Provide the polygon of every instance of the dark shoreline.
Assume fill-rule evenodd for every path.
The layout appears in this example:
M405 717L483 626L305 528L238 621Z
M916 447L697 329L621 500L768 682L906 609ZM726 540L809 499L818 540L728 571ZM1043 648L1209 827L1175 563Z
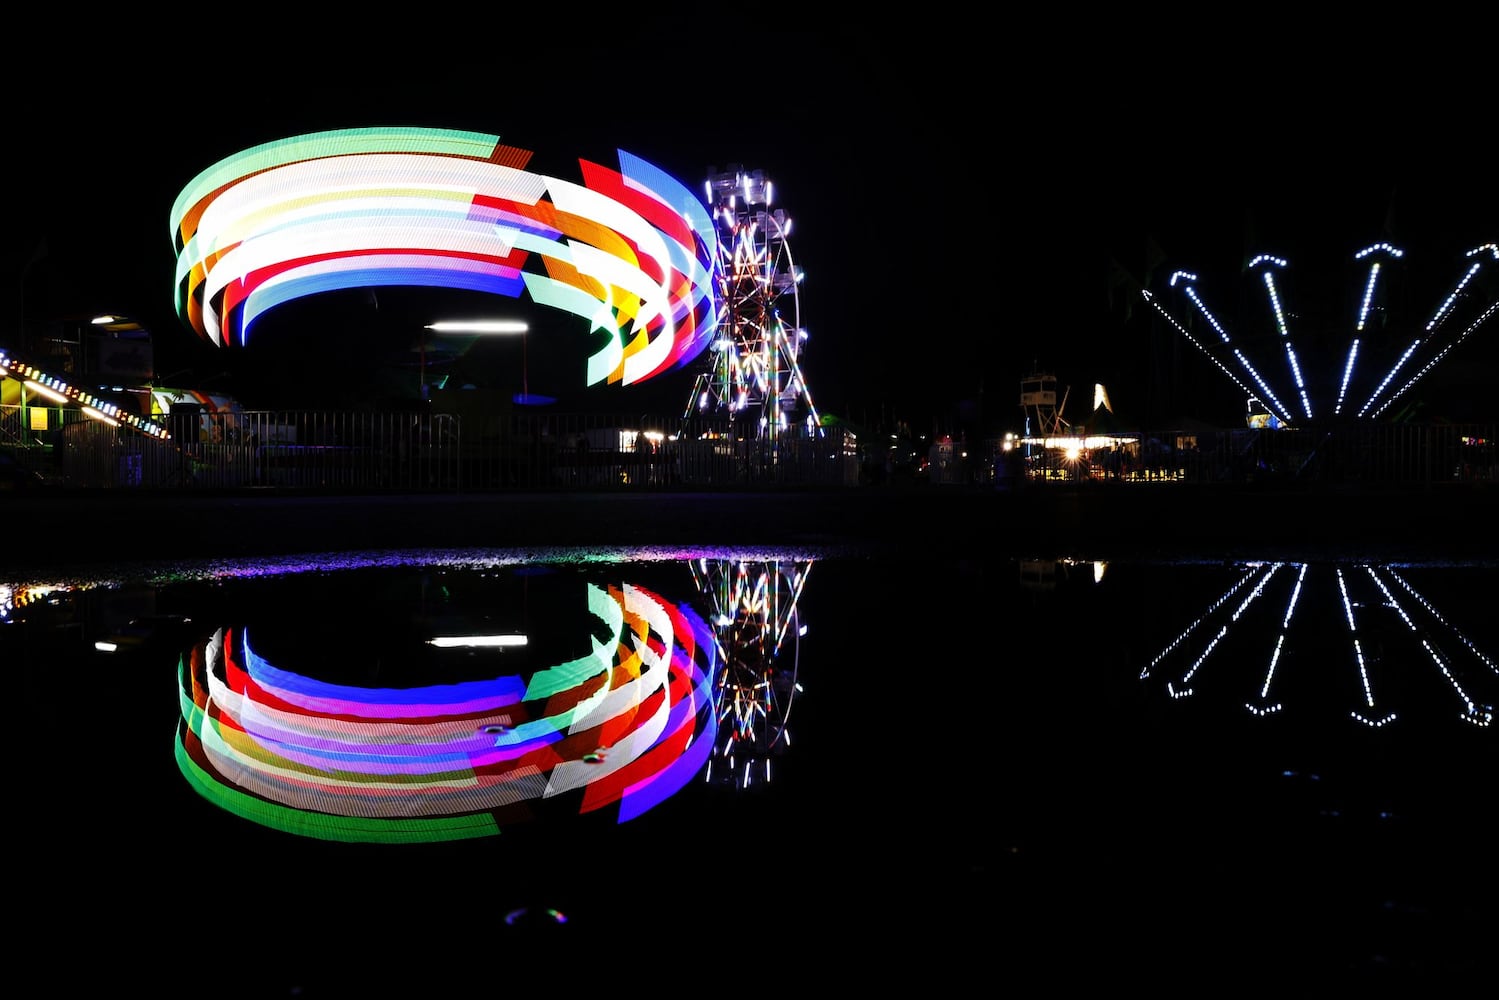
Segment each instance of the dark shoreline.
M12 571L140 561L264 557L335 551L670 546L807 548L986 558L1374 560L1378 561L1487 561L1499 557L1499 489L1470 485L1409 489L1339 489L1295 490L1162 485L1089 484L1079 487L1035 486L1012 492L953 486L762 492L526 492L449 494L199 493L32 491L0 495L0 509L8 513L4 565Z

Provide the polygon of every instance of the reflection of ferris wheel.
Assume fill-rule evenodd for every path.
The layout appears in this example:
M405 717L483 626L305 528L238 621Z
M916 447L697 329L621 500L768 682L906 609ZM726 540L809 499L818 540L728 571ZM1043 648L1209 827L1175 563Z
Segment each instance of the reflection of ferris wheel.
M711 601L710 623L713 627L719 665L712 684L719 731L706 775L708 780L744 787L771 779L770 760L790 746L788 725L792 700L801 689L797 679L800 640L806 631L796 607L812 563L748 562L700 559L691 564L696 584Z
M789 241L791 222L782 209L771 207L773 185L760 170L747 172L732 164L728 173L711 173L706 185L718 235L716 283L720 301L719 337L706 353L710 367L695 379L688 411L726 410L754 427L746 436L773 437L799 427L814 432L820 424L799 360L807 334L800 326L798 286L803 276L793 262Z

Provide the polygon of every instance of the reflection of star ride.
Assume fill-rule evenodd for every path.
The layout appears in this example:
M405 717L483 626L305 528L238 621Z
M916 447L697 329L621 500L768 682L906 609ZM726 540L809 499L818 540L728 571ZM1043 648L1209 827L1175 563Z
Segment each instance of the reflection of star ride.
M584 813L617 806L619 823L632 819L676 792L702 767L715 742L710 668L701 658L714 655L708 627L696 614L638 586L587 584L586 628L591 647L583 656L518 673L506 671L506 651L527 639L517 635L447 635L427 642L466 657L461 679L406 687L372 687L308 677L272 663L255 649L254 627L226 626L191 651L179 667L182 717L177 750L179 768L197 792L220 807L268 827L329 841L426 842L492 836L507 824L536 818L543 808ZM492 670L475 670L473 657L490 657Z
M1241 668L1246 665L1255 672L1244 708L1260 717L1284 710L1281 689L1287 682L1285 662L1330 633L1338 636L1311 657L1317 670L1347 671L1343 695L1355 701L1347 715L1366 726L1379 727L1395 722L1400 715L1389 707L1386 688L1408 688L1411 681L1424 675L1449 696L1461 720L1484 728L1493 722L1492 683L1499 672L1495 660L1453 624L1393 566L1347 565L1313 568L1304 563L1240 563L1236 580L1177 635L1143 668L1141 681L1163 676L1171 698L1191 697L1212 669L1215 684L1244 685Z
M748 787L756 774L770 780L770 757L781 752L791 743L787 725L793 697L801 690L796 677L800 640L806 632L797 608L812 561L783 563L777 560L763 562L700 559L690 563L697 586L711 602L710 617L719 665L712 683L718 721L717 741L705 779ZM712 762L720 764L716 775Z

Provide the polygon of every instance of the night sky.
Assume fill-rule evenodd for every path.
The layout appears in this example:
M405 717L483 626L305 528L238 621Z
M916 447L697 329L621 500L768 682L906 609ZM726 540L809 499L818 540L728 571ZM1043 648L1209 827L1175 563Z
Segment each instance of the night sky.
M798 305L810 339L802 360L819 410L862 422L894 417L942 431L1015 423L1020 377L1036 367L1054 372L1083 408L1095 381L1107 384L1116 412L1144 421L1185 415L1231 421L1243 408L1236 389L1151 327L1129 286L1185 267L1236 304L1243 263L1256 252L1290 258L1297 301L1308 314L1346 315L1352 252L1383 239L1407 250L1410 323L1420 322L1460 274L1463 252L1499 238L1490 61L1477 58L1477 32L1407 23L1388 38L1358 33L1314 38L1274 17L1234 26L1032 14L1026 24L942 16L941 6L921 5L928 17L812 28L789 8L627 19L478 7L464 20L445 8L441 23L315 23L247 28L238 19L173 25L173 37L150 43L129 23L43 26L4 70L12 100L8 144L15 207L7 250L7 337L21 309L34 320L107 309L136 316L154 332L158 374L229 384L253 407L249 373L277 367L297 332L267 336L265 354L250 361L201 344L174 316L169 212L175 195L200 171L247 146L311 131L378 124L483 130L537 154L530 169L573 179L579 157L614 167L623 148L699 189L711 166L764 169L795 225L790 246L806 276ZM596 386L585 405L611 411L662 409L685 401L692 376L680 371L642 387ZM381 289L375 300L322 303L313 318L377 309L395 327L433 305ZM550 365L581 371L582 339L530 337L532 382L551 380ZM1470 388L1497 385L1493 321L1449 376ZM356 381L366 368L329 340L313 360ZM508 298L494 312L532 311L533 332L558 320Z

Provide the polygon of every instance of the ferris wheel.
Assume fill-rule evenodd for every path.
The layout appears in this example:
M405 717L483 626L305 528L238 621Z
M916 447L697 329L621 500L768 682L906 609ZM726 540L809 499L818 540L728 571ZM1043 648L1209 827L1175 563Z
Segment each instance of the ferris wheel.
M695 380L686 413L727 410L746 425L746 436L773 437L801 428L814 433L821 425L799 360L807 335L800 322L799 285L803 276L793 261L789 239L792 221L781 208L772 208L773 183L760 170L746 171L732 164L727 172L709 174L706 191L718 234L716 283L720 301L720 336L707 353L708 367Z
M801 689L797 676L801 637L807 632L797 608L813 561L742 561L730 559L700 559L690 564L696 586L709 601L718 665L713 676L713 696L719 731L705 777L707 781L744 788L771 780L771 759L785 752L790 745L789 718L793 701Z

